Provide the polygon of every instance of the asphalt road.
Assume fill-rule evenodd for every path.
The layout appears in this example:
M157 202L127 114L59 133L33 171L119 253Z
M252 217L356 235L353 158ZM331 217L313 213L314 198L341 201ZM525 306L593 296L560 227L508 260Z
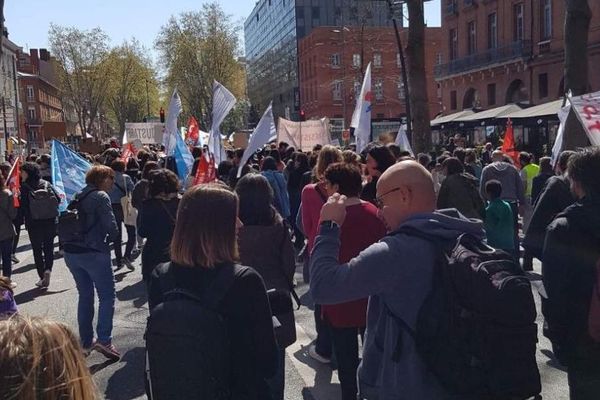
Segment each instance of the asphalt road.
M135 262L136 270L131 272L124 268L115 275L117 291L117 302L114 320L113 342L122 353L122 360L116 363L107 362L101 354L93 353L87 360L102 398L115 400L144 399L144 347L143 334L148 313L144 284L141 279L139 259ZM31 315L44 316L64 322L77 332L76 312L77 308L77 294L74 282L62 258L56 258L49 291L41 291L34 286L37 277L26 231L23 230L18 255L21 262L14 267L13 280L18 284L15 293L20 312ZM287 349L286 366L286 400L308 399L313 400L331 400L341 398L337 373L328 366L322 365L307 356L308 346L316 336L312 309L304 305L296 314L298 340ZM550 343L541 334L542 320L539 311L539 296L535 293L540 331L537 358L542 380L544 400L568 400L568 390L566 374L552 358ZM311 301L299 267L296 274L298 292L304 304L310 305ZM531 275L533 280L539 279L540 266L538 262L535 266L536 274Z

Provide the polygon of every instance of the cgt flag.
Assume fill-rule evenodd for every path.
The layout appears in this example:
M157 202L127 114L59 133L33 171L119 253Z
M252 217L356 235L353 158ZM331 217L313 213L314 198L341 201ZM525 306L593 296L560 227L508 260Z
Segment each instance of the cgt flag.
M199 125L196 119L192 116L190 116L188 123L188 129L186 133L186 137L185 139L188 144L192 146L194 146L198 143L199 139L200 133Z
M89 162L70 149L61 142L57 140L52 140L51 159L52 182L61 199L59 206L59 211L65 211L69 203L75 195L85 187L85 178L86 174L91 167Z
M198 165L195 177L194 176L193 186L200 184L208 183L212 182L216 180L216 174L215 167L214 156L211 154L208 160L203 156L200 157L198 161Z
M513 127L512 122L509 117L507 122L507 126L503 142L501 149L503 153L504 153L510 157L514 160L516 166L519 167L519 152L515 148L514 131Z
M13 196L13 203L15 208L20 207L20 203L19 199L20 193L20 164L21 166L20 155L15 160L9 172L7 181L7 185Z

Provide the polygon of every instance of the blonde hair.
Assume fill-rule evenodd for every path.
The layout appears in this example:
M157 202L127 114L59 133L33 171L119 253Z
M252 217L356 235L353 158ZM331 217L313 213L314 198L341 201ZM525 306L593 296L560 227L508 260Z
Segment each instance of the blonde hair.
M329 145L325 145L320 151L318 156L316 165L315 170L317 179L321 180L323 179L323 175L328 166L334 163L342 162L342 154L341 150L333 146Z
M238 260L238 253L236 235L236 226L238 210L238 196L222 184L211 184L209 185L197 185L186 191L182 198L178 209L177 218L171 245L171 260L178 264L193 267L197 266L212 268L221 263L230 263Z
M66 325L43 318L15 315L0 323L0 398L5 399L33 400L46 399L94 400L98 398L96 389L84 358L82 350L76 337Z

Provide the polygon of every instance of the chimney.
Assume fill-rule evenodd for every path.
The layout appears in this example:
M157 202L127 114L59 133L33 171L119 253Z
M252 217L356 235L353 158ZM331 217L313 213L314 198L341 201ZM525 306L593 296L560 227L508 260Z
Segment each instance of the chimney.
M48 62L50 57L50 55L47 49L41 49L39 50L40 56L40 60Z
M30 49L30 60L32 67L32 73L37 74L39 71L39 62L38 49Z

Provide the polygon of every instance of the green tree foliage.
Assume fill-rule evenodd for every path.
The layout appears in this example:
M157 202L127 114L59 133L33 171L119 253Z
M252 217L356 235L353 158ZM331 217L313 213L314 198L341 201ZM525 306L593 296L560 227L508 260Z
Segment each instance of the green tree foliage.
M201 10L186 12L171 17L167 24L162 27L155 42L165 74L165 82L169 93L176 87L182 99L185 113L193 115L199 122L203 129L209 129L212 109L212 84L214 79L226 86L239 100L245 96L245 78L243 65L238 62L240 47L238 35L239 25L233 22L230 15L225 14L217 2L203 5ZM183 113L181 118L188 120Z

